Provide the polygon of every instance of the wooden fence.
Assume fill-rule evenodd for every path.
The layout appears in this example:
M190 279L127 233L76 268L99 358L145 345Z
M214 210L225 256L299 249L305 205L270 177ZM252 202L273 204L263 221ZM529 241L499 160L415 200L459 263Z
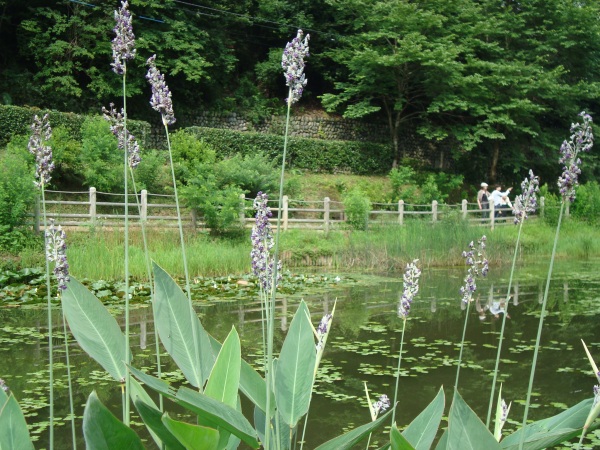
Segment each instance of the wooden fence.
M82 226L91 227L103 226L118 227L123 226L125 214L124 194L113 194L97 192L92 186L88 192L46 191L46 201L47 217L54 220L56 224L72 227ZM492 204L489 210L479 210L477 204L464 200L459 204L441 204L434 200L431 204L409 204L401 200L394 204L374 203L368 217L368 223L380 225L394 224L403 225L406 221L418 219L433 223L450 218L465 220L475 224L493 228L498 225L513 223L513 217L510 210L504 210L504 216L497 217ZM282 229L303 228L327 231L345 226L346 218L343 203L330 200L327 196L321 201L305 201L291 199L287 196L283 196L281 208ZM149 226L170 227L177 227L176 205L172 195L149 194L145 189L136 196L131 193L128 209L128 215L130 226L137 226L142 221ZM202 229L205 225L194 209L182 208L182 220L185 228ZM250 227L253 222L252 200L240 197L240 220ZM38 203L35 210L33 224L36 231L40 229L40 208ZM269 201L275 219L279 210L278 201ZM543 196L540 200L539 216L543 216L545 209Z

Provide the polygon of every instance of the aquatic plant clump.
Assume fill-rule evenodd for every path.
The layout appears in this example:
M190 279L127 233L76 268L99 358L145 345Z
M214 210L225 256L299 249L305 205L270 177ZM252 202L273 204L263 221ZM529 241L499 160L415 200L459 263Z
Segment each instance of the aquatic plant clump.
M173 125L176 121L174 114L172 100L172 95L165 81L164 75L160 72L156 66L156 55L152 55L147 61L147 65L150 67L145 78L150 82L152 93L150 103L153 109L162 114L163 125Z
M517 224L528 218L528 215L534 213L537 208L537 199L536 195L539 191L539 177L534 175L532 169L529 172L529 178L525 178L521 184L522 194L516 197L514 204L514 223Z
M128 1L122 1L120 10L114 11L115 25L114 29L115 37L112 41L113 61L111 66L116 74L123 75L126 70L126 61L132 59L136 56L135 39L132 26L132 16L128 9Z
M293 104L301 98L303 90L307 83L304 73L305 63L304 59L309 56L309 51L308 42L311 36L307 34L303 41L303 30L298 30L297 35L291 42L287 43L282 56L282 66L287 86L291 88L291 96L286 101Z
M269 220L272 216L272 212L268 206L268 195L262 192L259 192L253 203L253 207L256 212L255 219L251 234L252 248L250 255L254 275L258 277L261 288L266 292L270 292L273 287L273 280L275 259L270 253L274 245L273 234ZM281 279L281 261L278 261L277 279L275 282L275 289Z
M66 235L61 226L55 227L53 219L51 220L49 228L45 231L46 245L46 257L49 262L55 262L54 274L57 279L59 289L64 290L67 288L66 283L70 281L69 272L69 266L66 254Z
M417 265L418 260L414 259L413 262L407 265L403 278L403 292L398 309L398 316L405 319L410 312L411 305L419 290L419 279L421 272Z
M571 129L572 134L569 141L564 141L560 149L560 156L559 163L563 165L563 172L558 180L558 186L563 199L567 199L573 203L576 197L575 189L578 185L578 176L581 172L580 167L581 161L579 157L580 152L587 152L592 148L593 142L592 117L584 111L578 115L583 118L583 123L576 123L572 124Z
M473 294L477 290L476 281L477 276L487 276L489 268L488 261L485 256L486 240L485 234L482 238L478 240L478 247L476 251L473 240L469 245L469 251L463 251L462 255L469 267L467 274L464 279L465 285L460 290L463 302L466 303L471 302Z
M114 104L110 103L110 111L103 107L102 110L104 119L110 123L110 131L117 137L119 149L124 150L127 148L128 154L128 164L131 169L135 169L141 161L140 148L135 136L130 133L129 130L126 130L124 116L125 118L125 113L122 108L120 113L114 108Z
M52 160L52 148L46 143L52 138L52 131L49 123L48 114L45 114L41 119L35 114L33 122L30 128L32 132L28 144L29 152L35 156L36 162L35 176L38 181L33 182L39 188L48 184L51 179L51 173L55 166Z

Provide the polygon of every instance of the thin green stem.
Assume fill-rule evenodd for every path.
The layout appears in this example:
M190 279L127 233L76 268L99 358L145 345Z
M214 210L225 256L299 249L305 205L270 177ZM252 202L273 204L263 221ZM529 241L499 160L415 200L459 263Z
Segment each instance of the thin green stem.
M512 285L513 277L516 265L518 250L520 242L520 238L524 220L520 221L517 238L514 251L512 264L507 291L504 309L504 316L502 321L498 344L497 355L494 368L492 385L486 422L486 427L489 427L491 421L492 407L494 401L495 389L497 381L498 370L504 335L505 328L508 312L508 307Z
M531 369L524 414L522 424L522 429L526 426L533 385L542 332L544 319L547 303L554 262L560 230L566 199L563 199L559 215L549 267L544 293L538 328ZM525 437L525 433L522 431L519 446L519 450L523 448Z
M54 380L53 349L53 337L52 314L51 292L50 275L50 266L48 258L46 253L45 263L46 269L47 308L48 334L48 353L49 363L48 367L49 373L49 449L53 450L54 446ZM49 243L46 234L48 229L47 218L47 214L45 200L45 188L43 179L40 179L41 187L42 206L43 214L45 252L47 253Z
M398 395L398 388L399 384L400 372L402 357L402 353L404 337L405 330L406 324L406 317L404 317L402 330L401 335L400 347L399 352L399 360L396 372L396 379L394 396L394 400L392 404L393 411L392 414L392 428L395 421L395 417L396 407Z
M270 418L268 417L271 403L271 387L273 383L272 365L273 355L274 322L276 285L278 274L279 254L278 250L280 237L283 195L283 190L285 174L285 168L291 107L292 89L289 89L284 140L284 144L280 177L280 181L278 202L277 225L274 249L274 264L272 286L269 305L269 314L267 326L267 364L268 368L266 376L267 390L267 398L266 402L267 416L267 427L270 427ZM269 450L269 445L270 433L265 433L265 449Z
M130 352L130 329L129 292L129 210L128 187L128 157L128 139L127 120L126 97L126 66L123 72L122 84L123 100L124 150L124 262L125 278L124 282L125 298L125 354L127 359L127 363L131 362L129 358ZM124 416L124 421L125 425L129 426L130 418L130 404L129 400L130 384L129 374L125 376L125 396L123 399L125 403Z
M471 299L468 300L467 305L464 325L459 354L458 364L455 383L454 388L455 393L458 387L459 377L462 360L462 356L463 352L466 333L468 319L469 317L469 311L470 307Z
M154 288L151 267L151 262L146 231L146 223L144 218L142 218L140 202L138 198L138 194L133 169L129 166L129 171L131 176L133 189L139 216L144 250L146 268L148 280L150 288L150 297L152 302L154 299ZM155 349L156 353L157 369L157 376L160 380L162 377L162 371L160 355L160 349L158 331L156 326L154 326ZM164 410L164 399L163 395L159 395L159 408L161 412Z
M63 321L63 327L65 348L66 362L68 382L69 398L70 413L71 419L72 441L73 450L77 449L76 440L75 415L74 409L73 392L71 372L70 363L70 359L67 329L65 316L63 311L62 317Z

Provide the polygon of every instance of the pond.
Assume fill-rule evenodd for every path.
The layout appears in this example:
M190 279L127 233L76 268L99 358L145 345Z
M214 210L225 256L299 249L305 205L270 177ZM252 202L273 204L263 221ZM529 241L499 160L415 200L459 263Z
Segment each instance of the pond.
M337 301L334 320L319 374L308 420L306 448L311 449L348 429L370 421L363 383L367 382L372 398L384 393L393 399L402 323L396 312L402 289L402 275L362 277L354 275L335 274L331 276L309 275L300 278L305 286L313 284L318 288L303 292L316 325L324 313L330 312ZM591 396L595 379L581 343L583 338L596 361L600 363L600 277L598 261L556 262L550 292L529 417L537 419L553 415ZM465 316L459 292L466 269L423 269L419 291L406 326L396 421L405 426L431 401L443 385L449 402L456 375L456 367ZM38 307L0 308L0 375L15 394L25 412L38 448L47 445L47 363L46 312ZM521 425L547 265L521 267L516 275L509 303L499 380L503 382L503 397L512 404L506 431ZM464 399L485 422L498 340L503 313L491 314L506 296L508 270L491 268L489 277L478 282L477 299L470 308L459 390ZM198 295L197 310L206 329L221 341L235 325L242 341L242 353L249 363L261 361L261 329L259 304L234 281L229 283L212 282L210 295ZM70 348L79 424L87 396L94 388L103 402L120 415L120 388L74 343ZM154 331L150 306L142 300L131 314L134 366L147 371L155 370ZM59 418L56 433L56 448L70 448L65 355L63 338L56 334L55 413ZM278 299L276 345L280 345L301 297L298 293L290 293ZM172 364L164 369L166 378L176 384L184 378ZM371 448L380 448L384 438L380 434L371 440ZM144 438L148 438L138 418L133 424ZM111 303L114 314L121 314L120 304ZM58 312L54 327L63 327ZM154 448L150 439L146 446Z

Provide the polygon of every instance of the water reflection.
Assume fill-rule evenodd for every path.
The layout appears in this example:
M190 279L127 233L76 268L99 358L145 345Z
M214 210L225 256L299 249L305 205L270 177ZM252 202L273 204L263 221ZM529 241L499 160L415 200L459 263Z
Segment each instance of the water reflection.
M340 290L305 297L315 324L337 304L336 313L319 375L309 418L306 448L312 448L341 432L348 424L359 425L370 420L363 394L363 382L367 381L374 396L393 394L394 372L398 361L401 321L397 316L398 301L403 292L400 276L369 286L340 283ZM468 324L459 389L467 402L483 418L486 412L496 352L500 320L508 313L500 374L505 398L513 403L511 418L518 421L522 413L539 313L539 300L543 299L544 271L520 272L507 299L507 275L480 281ZM579 339L590 343L592 354L600 353L599 306L590 301L596 297L600 276L593 266L580 265L575 272L586 276L572 277L567 269L552 282L542 349L536 377L534 419L557 413L564 407L590 397L594 379L588 375L588 364ZM453 386L464 317L459 291L464 270L423 270L420 292L413 304L406 329L400 385L401 405L396 417L399 424L407 424L432 400L440 386ZM24 405L30 423L44 420L47 342L44 337L45 311L0 310L3 325L0 329L0 340L11 345L0 346L0 374ZM197 310L206 329L221 341L234 325L240 334L244 354L249 363L263 361L259 346L262 336L260 301L254 299L224 300L198 303ZM92 389L119 414L120 389L73 343L72 359L78 388L77 404L82 406ZM134 365L154 372L154 327L151 310L147 304L131 312L131 343L135 342ZM277 326L276 345L280 346L299 301L297 296L277 298ZM57 373L57 397L65 400L64 405L57 405L57 414L67 417L68 409L62 373ZM170 362L164 369L174 381L182 379ZM55 341L58 357L64 356L62 340ZM70 430L65 429L63 437L66 449L70 438ZM37 435L45 436L44 426L35 427ZM382 443L381 437L374 437L372 444Z

